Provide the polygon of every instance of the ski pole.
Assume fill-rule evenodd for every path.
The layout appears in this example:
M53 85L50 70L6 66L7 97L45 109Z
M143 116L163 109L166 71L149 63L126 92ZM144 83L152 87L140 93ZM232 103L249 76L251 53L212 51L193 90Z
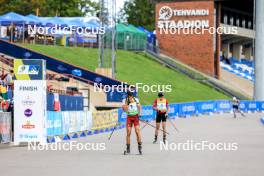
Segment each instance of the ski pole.
M115 130L118 125L118 121L115 126L108 139L109 140L110 140Z
M178 132L179 132L179 131L176 126L171 120L171 119L168 118L169 121L172 125L174 129Z
M140 129L142 130L148 125L146 124Z
M156 129L157 128L153 125L143 120L138 119L140 120L140 121ZM158 129L161 131L169 135L169 133L161 129Z

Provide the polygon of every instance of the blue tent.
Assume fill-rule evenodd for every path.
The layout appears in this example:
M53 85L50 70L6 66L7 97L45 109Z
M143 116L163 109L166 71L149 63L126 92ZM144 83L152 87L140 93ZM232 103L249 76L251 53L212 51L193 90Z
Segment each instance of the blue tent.
M95 28L99 27L99 23L94 20L91 20L87 22L82 22L84 21L80 18L73 18L75 19L68 20L64 19L64 21L69 25L67 26L71 26L86 27Z
M53 27L55 25L53 21L51 21L51 17L39 17L41 21L42 26L47 27Z
M27 18L23 16L13 12L10 12L6 14L2 16L1 15L1 19L0 23L3 25L10 25L12 23L18 25L22 25L30 22L31 21Z
M4 25L1 23L5 21L5 19L0 16L0 25Z
M92 20L87 21L89 22L85 22L85 27L97 28L101 26L100 25L97 21L92 19Z
M93 28L99 27L100 24L99 24L98 20L94 19L90 19L89 21L84 22L84 19L86 18L82 17L59 17L63 20L70 26L88 27L95 27Z
M145 29L144 27L140 26L136 28L138 28L138 29L146 33L147 35L147 49L149 50L153 50L151 51L157 52L156 49L156 34L153 32L151 32Z
M153 43L154 40L156 40L156 35L154 33L147 30L143 27L141 26L140 26L136 28L138 28L138 29L146 33L147 35L148 44L149 43Z
M47 19L48 23L49 23L63 27L67 27L68 26L67 22L66 22L58 17L56 16L52 18L51 17L48 21ZM47 26L47 23L46 24Z
M68 21L68 25L70 26L74 26L83 27L86 25L81 21L83 20L78 19L75 19ZM66 20L65 19L65 21L66 21Z
M138 28L138 29L148 34L151 33L143 27L141 26L140 26L136 28Z
M26 16L25 17L35 24L39 25L42 24L42 20L38 17L32 14L30 14Z

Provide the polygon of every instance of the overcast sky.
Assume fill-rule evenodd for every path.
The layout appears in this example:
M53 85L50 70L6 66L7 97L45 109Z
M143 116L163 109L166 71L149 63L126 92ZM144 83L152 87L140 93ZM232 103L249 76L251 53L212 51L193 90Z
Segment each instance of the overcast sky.
M124 2L127 0L116 0L116 7L117 5L116 9L117 7L117 12L119 12L122 7L123 9Z

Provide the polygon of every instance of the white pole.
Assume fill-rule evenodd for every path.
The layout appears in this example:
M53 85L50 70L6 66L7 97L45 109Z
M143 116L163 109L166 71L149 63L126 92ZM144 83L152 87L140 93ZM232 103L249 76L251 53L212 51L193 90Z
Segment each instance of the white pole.
M25 42L25 23L23 21L23 31L22 29L23 35L23 45Z
M264 1L262 0L256 0L256 35L255 58L255 93L254 91L255 100L258 100L263 101L264 99L264 68L263 70L264 64L264 13L263 15L264 9Z
M12 28L11 33L11 44L13 42L13 38L14 38L13 34L14 30L13 22L11 22L11 30Z
M115 46L116 36L116 8L115 10L116 6L116 1L114 0L112 2L112 58L111 56L112 62L112 78L115 78L116 68L116 50Z
M1 25L2 22L0 20L0 40L2 37L2 23Z

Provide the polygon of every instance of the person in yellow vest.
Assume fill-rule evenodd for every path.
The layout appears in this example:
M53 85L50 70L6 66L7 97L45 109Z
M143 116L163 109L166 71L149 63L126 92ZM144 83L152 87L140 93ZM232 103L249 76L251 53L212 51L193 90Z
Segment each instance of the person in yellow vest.
M5 86L3 81L0 81L0 91L1 95L5 101L6 100L8 99L7 93L7 89L6 86Z
M124 152L125 156L126 154L130 154L130 138L133 125L134 125L135 130L137 138L139 155L140 154L142 154L142 145L140 127L139 120L141 112L141 106L138 98L134 97L132 92L127 92L127 98L123 100L123 104L125 104L122 106L123 110L127 113L126 130L127 128L126 145L126 149Z
M160 128L160 124L162 121L163 135L163 141L165 144L166 140L166 125L167 113L169 110L169 105L168 100L164 98L164 94L161 92L158 93L158 98L154 101L153 108L156 112L156 127L154 141L153 143L156 143L158 138L158 133Z

